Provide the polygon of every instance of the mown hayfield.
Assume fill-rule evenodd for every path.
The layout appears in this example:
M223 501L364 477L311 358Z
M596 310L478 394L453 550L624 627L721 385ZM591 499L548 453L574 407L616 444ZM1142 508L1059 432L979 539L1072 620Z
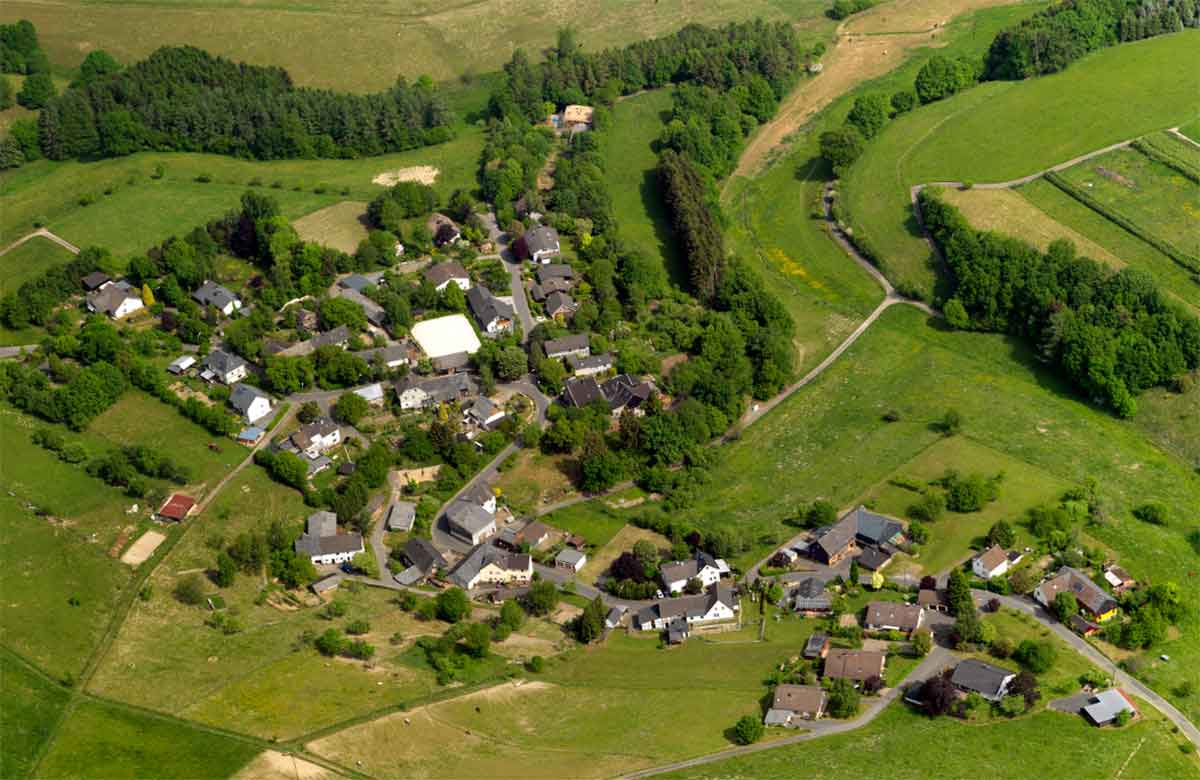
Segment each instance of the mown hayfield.
M701 5L678 0L645 3L638 0L604 0L587 4L578 0L500 0L435 2L428 0L266 2L262 0L226 5L159 0L135 5L77 0L53 6L30 0L10 0L0 13L2 23L28 18L36 24L41 42L54 64L76 67L90 49L103 48L127 64L164 45L192 45L255 64L283 66L299 84L359 92L385 89L401 75L411 80L425 73L440 81L497 69L520 46L537 59L544 48L554 44L558 28L575 25L581 44L596 50L671 32L689 23L714 24L757 17L801 22L815 34L824 34L835 25L822 14L829 4L823 0L803 0L783 5L766 0L712 0Z
M0 743L5 747L0 752L0 776L7 778L25 778L29 776L36 756L52 735L69 695L65 689L35 673L24 664L5 653L0 653Z
M293 225L302 240L333 248L352 255L361 241L367 238L368 230L366 219L366 203L359 201L343 201L310 213L294 221Z
M1018 178L1107 145L1195 118L1200 108L1200 31L1191 31L1108 48L1079 61L1061 73L1022 82L988 82L949 99L925 106L892 122L870 144L845 181L846 203L855 227L883 257L894 282L903 282L930 293L935 286L929 251L912 218L908 189L914 184L941 181L995 182ZM1162 79L1162 72L1178 73L1178 78Z
M0 295L16 289L24 282L37 276L49 268L65 264L73 258L73 254L68 250L48 239L38 236L12 249L0 256Z
M140 253L172 235L180 235L238 206L241 195L252 185L278 199L284 215L294 219L347 199L369 200L384 189L371 180L380 173L416 165L433 165L441 171L435 186L444 198L457 188L474 188L483 130L464 125L456 138L445 144L397 154L354 160L297 160L258 162L215 155L146 153L89 163L40 161L6 173L0 181L0 242L7 243L33 230L33 220L40 220L50 229L78 246L101 245L122 257ZM165 166L161 180L152 178L158 164ZM84 195L92 199L90 205L80 205ZM207 183L196 181L201 175L212 179Z
M188 723L160 719L107 703L86 700L79 703L62 725L38 769L38 778L128 778L169 777L222 780L230 776L253 758L261 750L258 746L192 727Z
M1200 186L1177 171L1133 149L1121 149L1080 164L1062 173L1064 179L1087 193L1105 208L1130 220L1141 229L1195 257L1200 251Z

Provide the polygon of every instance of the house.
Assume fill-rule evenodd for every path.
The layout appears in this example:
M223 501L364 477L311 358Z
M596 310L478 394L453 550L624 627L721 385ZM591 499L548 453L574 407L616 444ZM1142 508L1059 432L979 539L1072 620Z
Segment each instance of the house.
M814 633L808 639L802 652L802 656L807 659L825 658L829 651L831 643L830 638L825 633Z
M144 308L141 292L125 281L106 283L94 292L89 294L86 299L86 303L88 310L94 313L103 313L115 320L124 318L135 312Z
M340 348L345 348L349 342L351 332L348 326L340 325L328 331L316 334L307 340L287 347L281 350L277 354L284 357L294 357L308 355L325 346L336 346Z
M411 329L412 337L431 360L460 353L473 354L482 346L469 321L461 313L442 317L416 322Z
M167 371L176 375L181 375L188 371L191 367L195 365L196 361L195 357L188 355L184 355L171 362L167 367Z
M635 624L638 629L644 631L654 630L659 631L665 630L673 621L680 620L690 627L726 623L736 619L740 606L731 586L720 584L704 594L657 600L637 613L635 617Z
M441 247L455 243L461 239L461 232L457 224L445 214L435 213L428 218L426 225L433 237L433 243L435 247Z
M552 257L559 254L560 250L559 236L554 228L545 226L538 226L525 231L514 244L514 250L518 258L530 260L535 263L544 264L548 263Z
M921 606L892 602L874 601L867 605L864 627L871 631L898 631L909 635L924 623L924 611Z
M341 442L341 432L339 427L327 417L321 417L308 424L304 425L290 436L289 440L294 447L310 459L316 458Z
M173 493L164 503L156 514L159 519L178 522L184 520L193 510L196 504L195 500L189 496L179 493Z
M503 419L507 416L505 411L485 396L479 396L471 401L464 414L464 419L486 429Z
M354 290L360 293L364 293L368 287L377 287L385 283L383 272L379 271L362 274L356 273L342 278L338 283L341 288Z
M431 363L434 370L439 373L454 373L468 370L470 366L470 355L465 352L460 352L431 359Z
M944 590L936 589L921 589L918 593L917 604L924 609L927 610L945 613L949 612L949 604Z
M535 548L544 542L549 535L550 528L541 522L535 521L531 521L517 533L516 538L517 545L529 545L530 548Z
M553 282L570 283L574 280L575 275L571 266L567 264L559 263L551 263L549 264L544 264L535 271L535 277L538 284L544 286Z
M254 423L270 414L272 410L272 403L270 397L259 389L244 383L238 383L232 387L229 399L230 404L250 423Z
M671 621L667 627L667 641L669 645L677 645L682 644L687 640L690 635L690 627L686 620L681 618L677 618Z
M492 514L479 505L470 501L459 499L451 503L444 514L451 534L474 545L478 545L496 532L495 520Z
M605 381L601 387L602 393L609 404L611 415L617 416L626 411L639 417L644 415L649 401L656 391L655 385L648 381L640 381L627 374L620 374Z
M335 572L327 575L315 581L310 585L310 589L319 596L332 591L339 587L342 577L341 573Z
M242 308L242 302L239 297L227 288L210 280L206 280L199 288L192 293L191 297L202 306L206 307L210 306L218 310L225 316L229 316Z
M586 554L572 548L564 548L555 556L555 567L559 569L570 571L572 573L578 573L586 563L587 559Z
M336 513L322 510L312 514L307 518L305 531L295 542L294 548L297 555L306 555L317 565L333 565L349 562L355 555L364 551L363 538L356 532L338 533Z
M480 329L490 337L511 331L513 326L514 311L512 306L494 295L485 287L481 285L476 285L467 292L467 303Z
M353 390L353 393L368 403L368 405L375 407L380 407L384 405L385 397L384 391L382 383L377 382Z
M1128 712L1131 717L1137 715L1137 709L1127 695L1119 689L1109 689L1099 693L1091 698L1080 710L1081 714L1091 723L1096 726L1102 726L1116 722L1121 712Z
M815 577L808 577L798 583L789 595L794 610L806 616L815 616L830 612L832 606L832 600L826 589L825 582Z
M477 546L449 572L448 578L455 585L468 591L482 585L501 585L508 586L528 583L532 578L533 573L532 558L528 554L510 553L490 545L482 545Z
M998 545L993 545L972 559L972 569L976 576L986 580L1005 574L1008 570L1010 565L1008 553Z
M863 547L857 559L860 566L869 571L880 571L890 563L897 549L889 545L884 545L880 547L869 546Z
M1119 595L1133 588L1137 583L1123 568L1117 565L1110 565L1104 569L1104 577L1106 581L1112 587L1113 593Z
M566 403L577 408L582 408L594 402L607 400L595 379L591 377L568 379L565 384L563 397Z
M1011 682L1015 679L1016 674L1007 669L975 659L968 659L958 663L949 681L957 688L967 693L976 693L993 702L1003 699Z
M595 376L607 372L613 368L613 357L609 352L585 357L569 356L566 362L576 377Z
M590 344L588 334L575 334L547 340L542 345L547 358L558 359L573 357L585 357L590 355Z
M701 551L692 559L665 564L659 569L664 587L671 593L681 593L691 579L699 579L703 588L707 588L719 582L721 577L729 574L730 570L726 562Z
M458 261L447 261L431 265L424 273L424 278L430 282L438 292L444 291L448 285L453 284L465 292L471 288L470 276L464 267Z
M108 275L100 271L95 271L82 278L81 282L85 291L92 292L101 288L112 281Z
M861 505L845 515L818 538L810 550L814 558L831 567L869 546L880 548L884 545L897 543L903 535L903 526L898 522L870 511Z
M387 318L385 311L381 306L357 290L351 289L342 289L339 294L340 298L351 301L356 304L362 309L367 320L371 325L381 328L385 325Z
M237 439L238 443L243 445L252 446L256 444L262 439L265 434L265 430L257 426L248 426L238 433Z
M1069 628L1080 636L1089 637L1099 632L1100 626L1078 614L1069 615L1068 622Z
M489 484L481 480L471 485L458 496L459 500L467 501L481 507L489 514L495 514L498 507L497 496Z
M220 350L214 350L205 359L203 371L200 376L208 381L217 381L224 384L229 385L239 382L248 375L248 369L246 361L236 355Z
M401 531L406 532L412 530L415 520L416 505L412 502L396 500L390 505L385 522L386 528L390 531Z
M881 652L835 648L829 650L824 663L823 677L834 679L849 679L856 683L860 683L873 676L883 677L887 655Z
M1033 596L1038 603L1049 609L1053 604L1057 594L1063 592L1072 593L1087 616L1095 622L1102 623L1114 617L1118 610L1118 604L1108 593L1077 569L1063 566L1055 577L1044 581L1034 589Z
M410 585L433 574L438 570L446 568L447 562L429 540L418 538L414 538L407 541L401 551L401 557L408 567L405 571L397 574L395 579L401 584Z
M531 296L535 301L544 302L554 293L569 293L574 285L571 281L564 279L550 279L543 283L534 283L529 285L529 291Z
M594 115L595 109L590 106L575 104L570 104L564 108L561 116L562 125L570 129L574 129L578 125L584 125L583 129L591 129L593 125Z
M546 315L551 318L565 321L571 319L578 309L578 304L567 292L553 291L546 296L544 304Z
M406 342L393 345L365 350L355 353L364 360L371 364L389 369L393 369L410 364L409 346Z
M605 619L605 628L612 629L619 626L627 610L625 606L614 606L608 612Z
M806 685L782 684L776 686L771 705L764 718L764 725L791 727L798 720L815 720L820 718L824 711L826 702L826 692L820 686Z
M402 410L419 409L466 398L475 392L474 383L467 374L458 373L435 377L421 377L411 374L393 384Z

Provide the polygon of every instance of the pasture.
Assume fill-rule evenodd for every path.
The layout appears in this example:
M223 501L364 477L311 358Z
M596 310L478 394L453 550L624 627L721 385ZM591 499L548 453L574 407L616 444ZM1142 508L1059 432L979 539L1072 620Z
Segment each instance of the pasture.
M302 240L336 249L349 254L353 254L361 241L367 239L368 229L366 218L366 204L358 201L343 201L310 213L294 221L293 225Z
M910 185L940 181L996 182L1016 179L1096 149L1193 118L1200 110L1200 31L1192 30L1097 51L1060 73L1023 82L987 82L948 99L927 105L889 123L853 166L844 183L846 204L856 231L882 253L892 281L931 293L936 279L928 248L915 226L909 198ZM1180 73L1177 79L1159 78L1164 71Z
M0 256L0 296L17 289L22 283L39 275L46 269L65 264L73 258L73 254L58 244L41 236L37 236L12 249Z
M0 13L0 22L29 19L37 26L41 43L55 64L74 68L91 49L105 49L127 65L164 45L193 45L239 61L284 67L298 84L356 92L385 90L400 76L412 80L424 74L441 81L498 69L519 46L539 60L543 48L554 45L557 29L574 24L581 44L593 51L671 32L689 23L714 24L757 17L798 22L812 35L824 35L834 24L822 15L829 4L823 0L802 0L784 5L765 0L711 0L701 5L679 0L646 3L635 0L607 0L589 4L581 0L485 1L388 0L384 2L321 0L303 3L253 2L219 6L162 0L132 6L110 1L97 3L75 0L52 6L33 0L9 0Z
M41 676L6 652L0 652L0 742L5 747L0 752L0 776L7 778L24 778L29 776L38 753L51 738L70 694L65 689Z

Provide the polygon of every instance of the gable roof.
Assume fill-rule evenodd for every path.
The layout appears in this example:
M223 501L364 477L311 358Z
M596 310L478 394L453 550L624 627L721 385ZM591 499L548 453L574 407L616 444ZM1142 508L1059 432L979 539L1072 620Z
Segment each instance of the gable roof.
M570 295L564 292L556 291L547 294L544 305L548 314L554 316L562 311L573 312L576 307L576 302Z
M573 548L565 547L556 555L555 560L556 564L562 563L572 567L578 566L579 563L586 560L586 555L582 552Z
M560 356L572 352L582 350L590 350L590 342L588 334L580 333L547 340L543 343L543 349L548 357Z
M833 678L844 678L862 682L871 676L882 675L885 661L885 654L875 651L853 650L839 648L830 650L825 660L823 676Z
M802 655L807 658L812 658L818 656L829 641L829 637L823 633L814 633L808 639L803 650Z
M85 289L89 291L98 289L111 280L109 276L101 271L97 270L83 277L81 281Z
M384 396L382 383L377 382L351 390L353 393L369 403L382 400Z
M738 608L732 586L720 583L706 593L702 594L657 600L640 611L637 616L640 623L652 623L657 620L691 619L699 619L709 612L718 601L732 610Z
M574 272L572 268L569 264L561 263L553 263L540 266L534 273L539 284L545 284L550 281L555 280L570 280L574 278Z
M1007 552L1003 548L998 545L993 545L975 557L986 571L992 571L1008 560Z
M819 686L807 685L781 684L776 686L773 697L771 709L785 710L798 713L818 713L823 711L827 693Z
M173 493L164 503L157 513L160 516L176 520L181 520L185 518L195 505L195 501L192 497L179 493Z
M527 554L506 552L492 545L484 543L477 546L453 568L447 577L456 585L466 588L485 566L493 564L502 569L514 572L526 572L532 569L532 558Z
M698 575L700 568L699 562L695 558L687 560L669 563L662 566L660 572L664 582L669 583L690 580Z
M239 298L227 288L210 280L206 280L198 289L193 292L191 297L203 305L211 305L222 310L231 303L239 302Z
M296 541L294 547L296 552L312 556L360 552L364 549L362 536L356 532L316 537L308 534L302 534Z
M479 480L472 484L460 494L459 500L463 501L467 501L476 505L481 506L494 500L496 496L492 489L491 485L485 480Z
M1115 600L1105 591L1079 570L1063 566L1055 577L1038 585L1035 591L1041 594L1043 602L1051 605L1059 592L1069 592L1075 595L1078 602L1094 614L1101 615L1114 609L1118 606Z
M829 528L817 541L818 546L830 557L838 554L856 539L866 544L882 545L904 531L903 526L898 522L870 511L861 505L846 514L834 525Z
M350 301L358 305L363 310L367 320L377 325L383 322L385 315L383 308L378 304L357 290L353 289L343 289L339 297Z
M649 400L655 389L654 385L647 381L640 381L628 374L620 374L605 381L602 386L602 391L609 404L611 411L615 412L623 408L636 409Z
M469 279L469 275L465 268L458 261L446 261L432 265L425 270L424 277L436 287L454 279Z
M923 609L918 605L911 605L894 602L875 601L868 604L865 621L867 625L879 625L896 626L903 631L915 630L921 621Z
M385 522L386 528L405 531L411 530L415 521L416 506L413 502L397 500L393 502L389 508Z
M326 510L320 510L309 515L306 519L306 533L313 536L331 536L337 533L337 515L333 512Z
M583 370L604 370L612 367L613 363L613 359L611 353L602 353L581 357L574 355L568 355L566 359L568 364L572 370L577 372Z
M223 375L246 365L246 361L240 357L231 353L219 349L210 352L205 361L205 367Z
M403 393L407 390L418 388L437 402L452 400L462 394L469 394L474 392L474 384L469 375L461 373L430 377L421 377L411 374L393 384L398 395Z
M511 319L514 313L512 306L496 297L492 292L482 285L476 285L467 292L467 302L473 314L482 325L486 325L497 319Z
M405 544L402 553L405 559L426 574L437 568L446 566L445 559L429 540L421 538L410 538Z
M232 406L240 412L246 413L255 400L259 398L266 398L270 403L270 397L259 389L247 384L239 382L233 386L229 399Z
M594 378L590 377L568 379L565 385L564 394L569 403L576 407L582 408L595 401L606 399L599 385Z
M87 296L88 301L95 310L112 316L120 306L128 299L137 299L140 303L141 299L140 293L135 292L130 284L124 281L104 285L96 291Z
M375 286L378 282L371 279L361 274L356 273L348 276L340 280L337 284L346 289L351 289L361 293L365 289L370 286Z
M473 536L494 524L494 517L480 505L472 502L459 499L451 503L445 514L448 521L453 525Z
M546 226L539 226L526 231L522 236L526 249L530 256L540 252L558 252L560 247L559 236L554 228Z
M869 546L864 547L857 559L861 567L871 571L876 571L884 567L892 558L894 554L893 549L890 545L885 545L881 547Z
M951 678L951 683L961 689L979 693L984 696L994 698L1000 696L1008 680L1015 676L1015 672L975 659L968 659L959 663L955 669Z

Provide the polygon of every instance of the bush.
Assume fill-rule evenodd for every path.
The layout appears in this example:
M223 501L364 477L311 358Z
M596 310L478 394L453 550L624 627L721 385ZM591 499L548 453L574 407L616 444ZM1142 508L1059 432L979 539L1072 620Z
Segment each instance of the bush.
M759 718L752 715L744 715L736 723L733 729L733 739L737 744L744 745L750 745L760 740L764 734L765 728L762 721Z
M189 574L180 579L173 590L174 597L182 603L189 605L199 605L205 601L205 590L202 578L197 574Z
M526 668L533 673L541 673L544 669L545 663L543 657L534 655L527 663Z
M434 608L437 618L449 623L456 623L468 616L471 608L467 594L459 588L451 588L438 594L434 601Z
M1050 642L1026 639L1021 642L1013 654L1013 658L1030 671L1039 674L1043 673L1052 668L1057 656L1057 650Z
M364 619L357 619L348 623L345 628L346 633L350 635L361 635L369 633L371 629L370 623Z
M1132 513L1135 518L1154 525L1165 526L1168 521L1168 511L1165 505L1158 503L1146 503L1135 508Z

